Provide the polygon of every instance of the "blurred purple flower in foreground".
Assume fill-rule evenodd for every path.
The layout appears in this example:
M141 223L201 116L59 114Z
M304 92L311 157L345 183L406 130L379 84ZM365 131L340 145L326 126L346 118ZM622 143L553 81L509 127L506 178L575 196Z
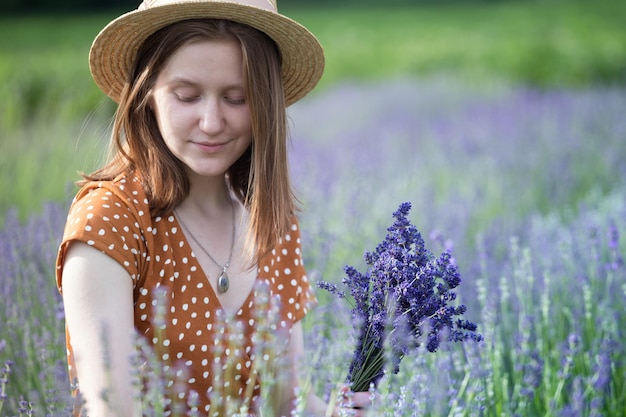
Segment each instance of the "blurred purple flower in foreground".
M384 240L379 244L374 252L367 252L364 257L368 269L364 275L351 266L345 267L346 277L343 282L349 289L354 302L352 312L354 320L361 326L357 346L352 359L347 380L354 392L367 391L373 383L375 387L389 364L394 373L398 372L401 359L412 349L421 345L425 336L426 349L430 352L437 351L441 339L456 341L474 340L481 341L483 336L475 332L477 327L473 322L457 318L467 310L464 305L452 306L448 304L456 299L456 293L452 291L462 282L448 250L436 258L426 248L420 232L406 219L412 205L405 201L393 215L395 220ZM341 297L343 293L333 284L321 282L317 286ZM389 360L384 352L388 347L390 355Z

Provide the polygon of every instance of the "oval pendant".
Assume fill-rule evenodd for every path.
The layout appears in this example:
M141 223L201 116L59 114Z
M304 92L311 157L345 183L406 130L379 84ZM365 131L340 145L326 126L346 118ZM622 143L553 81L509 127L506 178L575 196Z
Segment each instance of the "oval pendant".
M227 274L224 270L221 275L219 277L217 283L218 290L220 293L224 293L228 291L229 287L229 279Z

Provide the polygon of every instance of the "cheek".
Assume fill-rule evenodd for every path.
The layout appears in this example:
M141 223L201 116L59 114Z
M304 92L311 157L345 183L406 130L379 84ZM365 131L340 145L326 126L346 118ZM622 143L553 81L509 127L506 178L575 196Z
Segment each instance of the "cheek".
M179 131L182 127L186 119L185 120L184 114L177 112L175 108L162 101L155 100L152 109L158 128L165 140L167 140L169 136Z
M247 111L243 111L239 118L240 124L240 129L242 132L246 132L247 136L251 138L252 134L252 122L251 120L249 111L245 110Z

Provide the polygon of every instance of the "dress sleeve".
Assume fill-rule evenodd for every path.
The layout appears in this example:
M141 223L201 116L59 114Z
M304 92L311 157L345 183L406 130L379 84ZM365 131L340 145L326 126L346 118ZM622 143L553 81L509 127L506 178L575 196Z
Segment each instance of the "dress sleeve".
M126 269L133 280L134 287L141 276L141 271L145 262L146 245L141 228L141 209L136 205L137 201L125 195L119 187L114 184L108 183L96 185L87 185L79 191L70 208L62 241L59 248L56 264L56 280L58 288L62 290L62 273L63 265L69 244L74 241L83 242L101 251L111 257Z
M273 266L265 272L273 273L272 286L281 299L282 319L294 323L302 319L311 309L317 305L317 301L309 282L302 258L301 237L297 220L294 217L289 233L282 238L276 248L272 252L272 258L270 262Z

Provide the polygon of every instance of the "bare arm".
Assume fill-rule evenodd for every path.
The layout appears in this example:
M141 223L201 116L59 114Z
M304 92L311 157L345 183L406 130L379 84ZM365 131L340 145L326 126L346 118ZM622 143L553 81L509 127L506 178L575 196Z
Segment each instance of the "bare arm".
M286 366L278 370L277 380L277 384L272 395L274 414L281 417L286 416L291 416L291 412L294 408L296 398L294 389L298 384L298 378L296 366L304 351L302 324L298 322L293 326L287 352L287 359Z
M133 336L133 291L131 277L123 267L110 257L84 243L75 242L70 245L64 264L62 279L62 290L67 324L75 359L80 392L84 400L90 417L130 417L141 416L141 405L139 401L133 402L133 392L130 359L134 351ZM107 392L108 401L103 400L103 392ZM107 356L108 365L104 361ZM106 336L106 343L102 342Z

